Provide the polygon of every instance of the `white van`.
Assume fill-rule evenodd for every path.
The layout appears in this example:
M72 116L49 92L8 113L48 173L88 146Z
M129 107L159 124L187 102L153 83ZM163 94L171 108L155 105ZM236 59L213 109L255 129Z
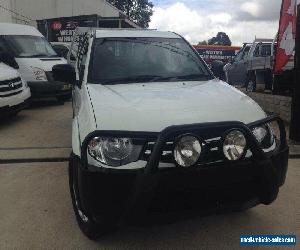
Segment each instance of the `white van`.
M200 56L186 40L174 33L148 30L96 29L92 28L88 31L77 30L78 40L76 70L70 65L58 65L53 68L53 74L60 79L74 84L73 109L72 152L69 171L71 197L79 226L88 237L93 239L124 223L149 217L144 215L148 212L168 212L172 213L197 211L212 206L241 210L261 204L270 204L276 199L279 189L284 183L287 170L289 150L286 139L285 128L281 119L277 117L267 117L266 113L249 97L227 84L215 78Z
M71 87L69 84L56 81L53 79L52 72L52 68L54 65L67 63L65 59L58 56L49 43L37 29L31 26L6 23L0 23L0 53L2 54L2 58L6 59L6 63L18 70L23 79L27 82L31 90L32 96L37 98L46 97L55 97L61 101L65 101L71 97Z
M8 66L0 61L0 121L2 117L10 115L10 116L15 115L20 111L25 108L28 104L28 100L31 96L30 91L25 81L21 79L19 73L14 69Z

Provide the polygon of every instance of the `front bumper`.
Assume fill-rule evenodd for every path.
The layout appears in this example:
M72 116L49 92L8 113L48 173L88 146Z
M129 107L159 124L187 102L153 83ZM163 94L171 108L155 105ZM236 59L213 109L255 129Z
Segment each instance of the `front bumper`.
M86 155L82 155L78 162L79 175L78 180L82 210L93 216L96 221L104 216L117 223L139 218L147 213L167 212L176 213L207 210L211 212L215 209L235 207L244 208L252 207L260 203L270 204L277 198L279 187L284 184L287 172L289 149L287 145L283 122L278 117L271 117L261 121L257 124L273 121L278 122L281 133L278 149L271 154L265 154L258 144L249 128L258 124L246 125L234 122L226 123L200 124L185 126L177 126L168 128L160 134L145 168L133 171L115 170L95 171L95 167L86 165ZM160 161L164 143L171 137L176 136L178 132L183 133L199 130L204 133L220 130L228 130L228 128L236 128L244 131L253 157L235 162L224 161L212 164L197 165L187 169L178 167L167 169L160 168ZM82 152L86 152L86 146L84 142Z
M46 82L28 82L28 86L30 87L33 99L34 98L41 98L52 97L67 96L71 96L72 88L70 84L54 81L48 81Z
M0 117L10 116L8 115L12 114L17 113L22 110L28 108L30 104L28 100L25 100L25 101L16 105L12 106L8 106L0 107Z
M31 95L30 90L29 88L24 88L21 93L8 97L0 98L0 115L2 116L6 116L13 113L16 113L28 107L29 105L29 99Z

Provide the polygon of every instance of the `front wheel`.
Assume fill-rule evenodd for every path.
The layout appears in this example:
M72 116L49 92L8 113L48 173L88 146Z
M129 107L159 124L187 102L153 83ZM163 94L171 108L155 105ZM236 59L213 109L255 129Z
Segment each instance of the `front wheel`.
M246 91L249 92L255 92L256 90L256 82L255 81L251 79L252 80L249 80L246 87Z
M78 224L81 230L85 236L92 240L98 240L101 236L106 234L112 232L115 227L114 227L108 223L96 223L91 215L84 211L83 211L80 200L80 195L78 183L78 171L79 166L78 162L72 154L70 158L69 165L69 184L72 202L73 207Z

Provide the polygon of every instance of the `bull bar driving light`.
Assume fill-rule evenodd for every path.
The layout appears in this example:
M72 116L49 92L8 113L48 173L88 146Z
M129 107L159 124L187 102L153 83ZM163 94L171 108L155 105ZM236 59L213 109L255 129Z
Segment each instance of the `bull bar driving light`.
M174 157L177 164L183 167L189 167L195 165L199 159L200 156L202 151L202 148L200 140L196 137L192 135L186 135L179 138L178 139L175 146L174 153Z
M239 130L233 130L229 132L225 137L223 145L223 151L226 158L231 161L236 161L242 158L245 153L247 145L247 142L244 134Z

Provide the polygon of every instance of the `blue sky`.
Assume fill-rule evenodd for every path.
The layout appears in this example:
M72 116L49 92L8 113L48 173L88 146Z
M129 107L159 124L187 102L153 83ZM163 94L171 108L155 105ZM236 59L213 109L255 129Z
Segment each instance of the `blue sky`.
M255 37L275 38L278 27L281 0L152 0L155 6L154 13L150 24L150 28L156 28L162 30L171 30L180 33L193 43L208 39L215 35L219 30L228 33L234 45L239 45L244 42L248 42L253 41Z

